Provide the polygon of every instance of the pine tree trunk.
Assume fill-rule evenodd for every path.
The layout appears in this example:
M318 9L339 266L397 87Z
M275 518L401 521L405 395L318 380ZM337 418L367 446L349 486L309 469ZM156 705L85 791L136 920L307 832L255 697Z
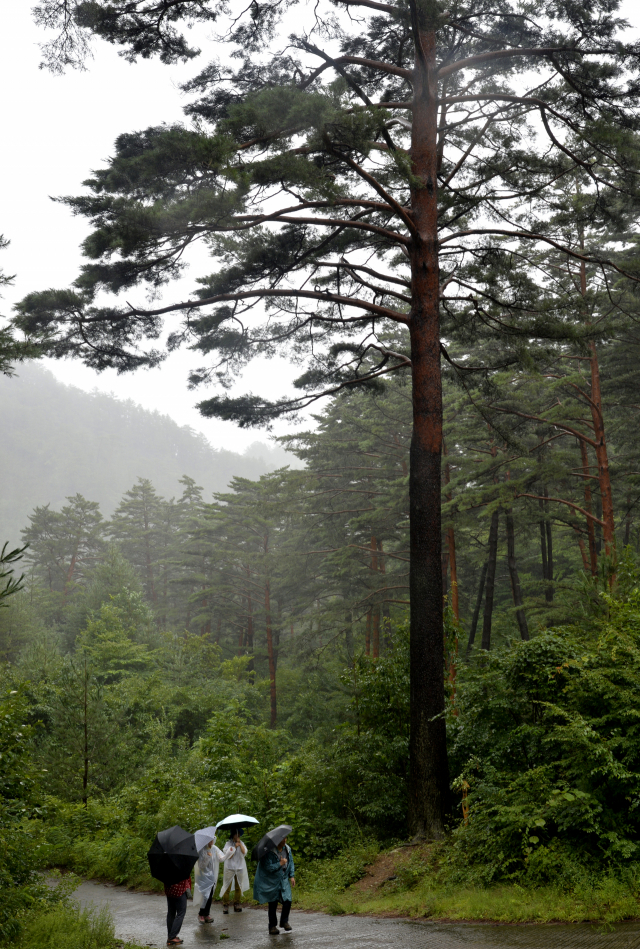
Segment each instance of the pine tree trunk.
M590 364L591 386L590 404L594 433L595 449L602 506L603 534L606 556L613 555L615 547L615 526L612 493L603 415L599 368L599 364L595 342L592 340L589 345L590 353ZM586 299L587 287L586 262L582 261L580 266L581 286L581 293L584 301ZM579 228L580 249L584 251L584 231Z
M270 592L270 581L267 579L264 590L265 604L265 616L270 686L270 727L275 729L277 720L277 702L276 679L276 666L274 644L271 619Z
M378 658L380 649L380 612L379 605L376 604L371 610L371 649L373 658ZM370 568L373 573L377 575L378 569L378 545L376 537L372 535L370 544L371 548L371 561ZM378 579L374 575L373 582L374 590L378 585Z
M603 534L605 553L608 557L614 554L615 547L615 527L612 491L604 424L599 369L599 365L595 343L591 341L590 346L591 393L591 409L596 445L595 449L602 506Z
M64 588L65 597L67 593L69 585L70 585L73 578L77 561L77 552L78 554L77 547L72 557L65 581Z
M625 518L624 546L626 547L630 544L631 515L631 496L627 493L627 509Z
M385 575L384 586L382 591L385 598L382 603L381 609L382 623L381 645L388 651L391 645L391 625L389 604L386 598L387 593L386 586L386 568L385 559L383 555L383 546L382 541L378 540L378 565L379 571Z
M154 582L150 547L149 540L149 523L147 514L145 509L144 518L144 536L145 556L147 572L147 576L149 587L149 596L155 607L157 600Z
M247 619L247 634L246 645L250 652L253 653L254 630L253 623L252 598L250 588L248 585L247 590L248 618ZM249 569L247 566L246 570L248 581L250 581L251 574Z
M548 578L547 554L546 537L546 529L544 515L544 503L541 497L539 500L539 507L542 515L539 523L541 547L542 577L544 583ZM542 490L546 492L546 488Z
M365 637L365 654L370 657L371 649L371 641L372 619L372 610L368 609L366 616Z
M448 560L450 572L451 606L455 620L459 622L459 604L456 555L454 526L450 524L447 531ZM450 466L448 462L445 465L445 484L450 485ZM448 502L452 500L452 495L451 491L447 491L446 497ZM443 446L445 457L447 453L446 446L443 439Z
M372 658L378 658L380 653L380 609L378 605L373 609L372 620Z
M589 574L590 570L589 557L588 559L586 548L583 537L581 536L578 528L576 527L575 529L578 536L578 543L583 563L583 568L585 572Z
M344 619L345 625L345 644L348 656L351 657L353 654L353 638L352 615L350 611L346 611Z
M444 713L445 706L441 550L441 494L442 394L440 357L437 177L437 92L435 34L431 26L428 33L420 29L418 36L425 58L416 52L411 151L413 171L421 186L411 186L411 215L417 231L410 244L412 302L409 325L411 346L413 425L410 453L409 497L410 525L410 742L409 826L415 837L442 838L449 790L449 780Z
M507 559L511 585L513 601L516 608L516 617L522 641L528 641L530 639L526 616L523 607L523 599L520 584L515 555L515 533L513 516L511 510L505 511L506 521L507 549Z
M82 801L85 808L87 807L88 797L89 750L88 739L88 681L87 662L85 658L84 667L84 691L83 714L84 746L83 744L83 786Z
M473 616L465 655L468 657L474 644L475 637L477 629L484 591L488 566L488 560L483 565L480 578L477 597Z
M554 574L553 556L552 529L551 520L549 516L549 502L545 499L545 522L546 540L547 562L547 579L549 583L546 589L545 594L546 599L549 604L553 603L554 590L553 586ZM545 487L544 493L547 497L547 490Z
M491 647L492 618L497 558L499 515L499 510L497 509L493 512L490 524L489 536L485 602L481 648L488 651Z
M581 454L584 487L585 509L590 515L592 512L592 497L587 445L582 439L579 439ZM597 573L597 560L596 539L594 523L592 519L588 517L586 519L588 540L589 544L589 555L591 575L595 577Z

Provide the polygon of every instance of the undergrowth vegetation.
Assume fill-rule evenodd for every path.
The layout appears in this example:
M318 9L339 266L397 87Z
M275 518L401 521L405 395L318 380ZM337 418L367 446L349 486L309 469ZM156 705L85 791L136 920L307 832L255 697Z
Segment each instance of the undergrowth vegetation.
M261 822L244 836L250 848L268 825L292 823L299 901L332 912L383 912L434 918L520 920L611 920L640 916L640 575L630 555L620 563L613 588L605 577L600 590L576 600L575 624L539 629L530 641L511 643L458 664L447 712L453 787L446 840L428 846L406 847L408 636L406 625L398 625L389 634L389 647L382 657L357 656L349 663L335 663L333 689L341 694L341 722L329 716L306 739L286 728L269 728L260 713L260 694L245 658L219 662L210 657L212 674L222 686L220 707L209 712L201 732L195 739L154 739L144 767L112 789L94 790L85 802L51 793L60 786L47 781L47 681L19 681L18 670L5 669L6 690L0 718L3 842L6 855L1 881L0 934L4 940L22 939L25 946L54 945L40 928L38 906L45 906L54 931L59 921L69 918L68 893L49 889L35 873L51 866L142 888L162 888L150 877L145 853L157 829L178 823L192 831L229 811L252 812ZM70 934L65 945L101 949L113 937L106 917L77 913L77 930L60 921ZM392 871L370 888L358 884L381 859L392 861Z

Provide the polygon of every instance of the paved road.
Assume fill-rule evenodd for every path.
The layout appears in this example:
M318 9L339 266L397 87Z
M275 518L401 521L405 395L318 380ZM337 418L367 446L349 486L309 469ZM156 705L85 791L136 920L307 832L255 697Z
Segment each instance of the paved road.
M503 926L414 922L346 916L334 917L316 913L295 912L295 902L291 918L293 933L274 937L268 936L266 910L249 908L238 914L222 915L220 903L213 906L214 924L198 925L196 907L190 901L181 935L186 949L212 949L214 944L227 946L231 949L365 949L640 949L640 924L619 924L608 932L586 925L564 926L547 925ZM131 893L124 888L84 882L74 895L82 904L109 905L115 921L116 936L159 949L166 945L166 903L163 896Z

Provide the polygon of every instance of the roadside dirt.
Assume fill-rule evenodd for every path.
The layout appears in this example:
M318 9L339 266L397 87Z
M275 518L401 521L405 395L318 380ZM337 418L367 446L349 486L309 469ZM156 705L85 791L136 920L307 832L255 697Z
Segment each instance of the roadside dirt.
M369 894L378 890L387 883L391 883L398 878L398 873L412 862L422 856L426 857L430 845L407 845L379 855L373 863L366 868L366 875L352 886L353 890Z

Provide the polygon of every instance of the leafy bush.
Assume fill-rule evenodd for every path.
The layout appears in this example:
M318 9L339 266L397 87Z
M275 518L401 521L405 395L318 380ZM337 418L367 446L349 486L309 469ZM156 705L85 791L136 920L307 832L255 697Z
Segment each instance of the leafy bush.
M335 856L305 864L300 869L296 868L296 881L303 891L316 892L341 891L363 877L367 866L373 862L379 852L379 844L374 840L359 840L355 839L348 842Z
M452 727L453 761L458 764L457 792L468 790L469 820L455 828L448 866L454 877L486 883L502 879L518 879L533 884L552 882L573 886L589 881L593 873L631 870L640 857L640 589L637 584L621 594L600 593L604 616L588 627L545 630L529 642L514 644L508 649L481 657L477 665L459 676L459 715Z
M35 915L29 918L24 927L17 945L19 949L56 949L63 945L67 949L115 949L116 945L121 949L139 949L133 944L116 942L113 922L107 907L97 910L90 908L82 909L76 904L72 902L58 905L45 915Z

